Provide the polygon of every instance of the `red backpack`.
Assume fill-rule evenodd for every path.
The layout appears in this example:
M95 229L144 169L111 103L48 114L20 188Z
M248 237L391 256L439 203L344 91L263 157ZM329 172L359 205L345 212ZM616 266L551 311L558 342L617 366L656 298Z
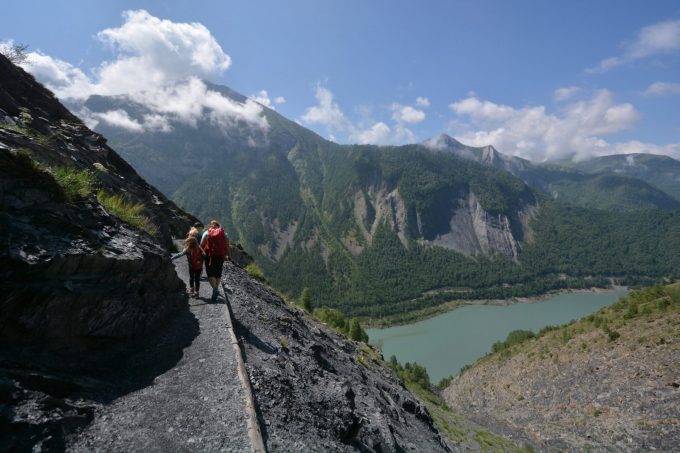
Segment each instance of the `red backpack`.
M201 247L197 247L192 250L188 251L190 252L188 256L191 269L196 270L200 270L203 266L204 256L203 251L199 248Z
M228 244L223 227L217 228L210 228L208 231L208 235L206 243L205 250L206 254L222 258L226 258Z

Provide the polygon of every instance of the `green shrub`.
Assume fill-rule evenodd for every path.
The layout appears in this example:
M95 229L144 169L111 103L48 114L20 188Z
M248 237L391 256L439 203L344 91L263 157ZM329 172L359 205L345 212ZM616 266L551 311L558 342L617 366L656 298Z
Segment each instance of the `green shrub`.
M605 331L607 334L610 342L611 340L612 342L619 338L621 335L618 331L609 329L610 328L606 328Z
M448 377L442 378L437 385L438 390L443 390L447 388L450 384L453 379L453 375ZM462 368L461 371L462 373Z
M496 353L507 349L514 345L519 344L525 341L537 337L532 331L526 330L516 330L509 333L505 341L499 341L495 342L492 346L492 352Z
M264 275L262 271L259 267L255 262L251 262L253 263L248 264L245 269L248 274L255 279L261 282L265 282L266 280Z
M78 170L72 167L58 167L53 170L53 176L55 180L61 188L65 196L70 202L80 197L86 197L92 194L97 180L96 176L91 172L87 170Z
M671 302L669 297L665 297L657 300L657 305L658 309L663 311L667 309L670 306Z
M388 367L393 370L398 377L406 384L416 384L425 389L431 388L429 376L426 369L422 366L415 362L411 363L409 361L402 366L397 360L394 355L389 358L387 363Z
M361 326L358 320L354 318L350 321L347 320L340 310L323 307L313 311L314 317L345 336L355 341L368 342L369 338L368 335Z
M311 313L313 312L313 307L310 294L309 288L305 287L302 292L301 295L300 300L300 304L306 312Z
M152 235L158 234L158 230L156 226L152 224L149 218L143 215L144 204L130 202L121 195L112 195L102 190L97 193L97 198L101 205L111 214L117 217L127 223L136 227L144 230Z
M633 301L631 301L628 307L627 311L624 315L624 319L631 319L637 316L639 311L637 302Z
M361 326L359 322L356 318L352 318L349 324L349 330L348 337L352 340L357 341L368 342L368 336L364 329Z
M344 335L348 335L349 331L349 324L343 314L339 310L335 309L331 309L326 307L322 307L322 308L314 310L314 316L320 321Z

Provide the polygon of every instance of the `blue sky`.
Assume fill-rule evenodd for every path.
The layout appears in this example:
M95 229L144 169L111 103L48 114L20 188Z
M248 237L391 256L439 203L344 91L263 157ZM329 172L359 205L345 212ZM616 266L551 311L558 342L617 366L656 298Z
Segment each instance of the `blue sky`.
M64 99L80 89L111 94L111 84L131 90L139 74L125 79L124 67L104 81L102 67L132 56L150 62L146 72L166 70L176 78L197 75L229 86L270 106L322 135L343 143L359 142L385 144L419 141L444 132L472 145L492 144L503 152L537 160L556 159L622 152L656 152L680 156L680 4L676 1L574 1L570 2L520 1L335 1L219 1L131 2L125 1L13 2L0 16L0 40L26 43L42 60L26 67ZM216 43L202 56L213 62L194 73L178 69L190 66L185 58L171 56L157 45L141 45L133 39L162 40L165 31L185 40L187 53L193 45ZM135 34L127 26L134 18L122 12L146 10L146 16L134 16L138 27L150 26L150 34ZM117 116L98 120L120 120L121 127L141 127ZM257 112L251 108L237 111L251 120ZM46 67L59 61L60 74ZM63 92L66 78L77 81ZM145 52L158 52L159 58L146 58Z

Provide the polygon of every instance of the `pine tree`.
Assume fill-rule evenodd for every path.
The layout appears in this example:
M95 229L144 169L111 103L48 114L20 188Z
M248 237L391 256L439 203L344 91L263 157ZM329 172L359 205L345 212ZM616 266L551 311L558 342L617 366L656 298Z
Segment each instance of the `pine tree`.
M359 322L356 318L352 318L349 325L349 339L356 341L364 341L364 334L362 334L362 329Z
M301 304L304 310L310 313L313 311L313 307L310 294L309 288L305 287L302 292L300 299Z

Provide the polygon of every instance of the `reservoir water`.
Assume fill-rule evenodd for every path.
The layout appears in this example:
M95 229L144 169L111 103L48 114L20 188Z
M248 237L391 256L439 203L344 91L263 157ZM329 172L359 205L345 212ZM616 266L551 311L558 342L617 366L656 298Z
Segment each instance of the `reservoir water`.
M438 383L440 379L458 373L461 367L470 364L490 351L493 343L500 340L505 340L509 332L519 329L537 331L546 326L563 324L590 314L616 301L621 297L627 294L626 290L606 292L579 292L558 294L534 303L518 303L506 306L486 305L466 305L435 317L411 324L383 329L371 329L367 330L371 343L380 347L386 360L394 354L401 363L410 362L417 362L426 368L433 384Z

